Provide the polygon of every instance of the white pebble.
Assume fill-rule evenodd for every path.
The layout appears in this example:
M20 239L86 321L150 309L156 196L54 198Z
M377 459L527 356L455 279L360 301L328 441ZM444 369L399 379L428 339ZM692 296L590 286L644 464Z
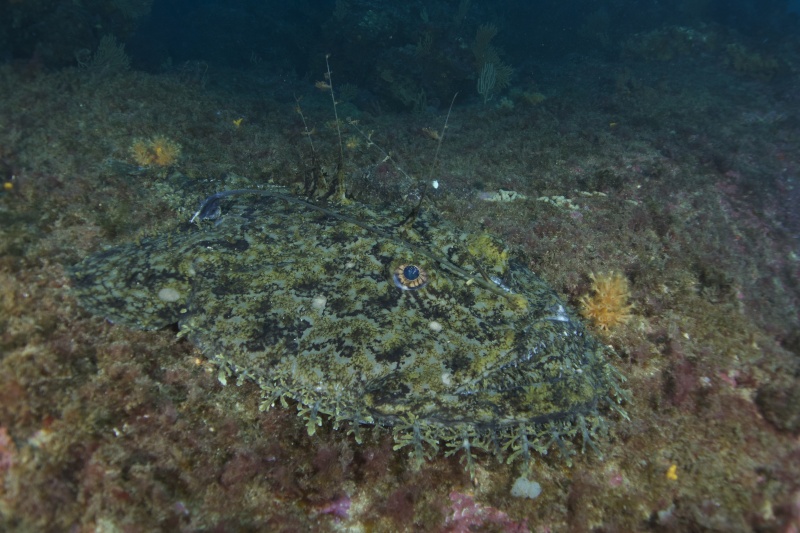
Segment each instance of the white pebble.
M327 302L327 298L322 295L317 295L312 300L312 306L315 310L322 311L325 309Z
M158 295L159 299L165 302L174 302L178 301L181 297L180 292L173 288L166 287L159 290Z
M535 499L541 494L542 490L541 485L537 482L529 480L523 476L517 478L512 487L511 492L512 496L517 497L526 497L531 499Z

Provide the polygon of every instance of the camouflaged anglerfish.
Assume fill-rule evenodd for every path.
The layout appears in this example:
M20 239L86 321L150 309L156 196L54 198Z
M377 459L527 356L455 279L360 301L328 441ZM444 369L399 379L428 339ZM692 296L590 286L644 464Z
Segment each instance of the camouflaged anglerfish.
M443 443L451 454L462 449L472 470L474 448L528 461L533 451L545 454L555 444L568 459L573 435L581 434L584 447L605 423L597 410L604 405L617 409L625 393L617 385L621 378L607 361L603 349L553 291L493 236L468 234L426 212L410 219L405 212L350 203L322 205L280 192L263 190L249 194L223 193L209 199L200 211L200 223L187 223L173 232L114 247L88 257L73 269L74 291L83 307L116 323L139 329L155 329L174 324L216 364L223 384L232 376L254 380L264 392L263 408L293 399L312 434L327 414L336 426L347 424L359 440L359 425L376 424L391 428L398 448L409 446L416 461L433 455Z

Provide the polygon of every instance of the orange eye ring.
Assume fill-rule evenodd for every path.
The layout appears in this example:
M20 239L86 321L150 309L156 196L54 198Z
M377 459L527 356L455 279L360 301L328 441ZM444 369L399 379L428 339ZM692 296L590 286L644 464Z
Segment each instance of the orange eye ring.
M403 264L397 267L393 274L393 280L396 286L402 290L417 290L425 286L429 280L427 272L415 265Z

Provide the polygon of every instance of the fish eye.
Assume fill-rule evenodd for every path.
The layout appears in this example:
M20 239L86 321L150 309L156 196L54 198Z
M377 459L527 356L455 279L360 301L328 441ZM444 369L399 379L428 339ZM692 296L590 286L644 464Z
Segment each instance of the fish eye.
M402 290L417 290L425 286L429 280L427 272L416 265L404 264L400 264L395 270L393 274L393 280L396 286Z

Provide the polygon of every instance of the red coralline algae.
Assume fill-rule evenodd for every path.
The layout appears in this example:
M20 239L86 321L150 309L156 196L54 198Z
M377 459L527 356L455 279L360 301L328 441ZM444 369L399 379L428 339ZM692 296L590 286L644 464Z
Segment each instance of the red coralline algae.
M508 533L521 533L529 531L526 520L519 522L514 521L505 513L493 507L483 505L474 501L472 496L454 491L450 493L451 508L445 523L445 531L453 533L467 533L489 525L494 525L498 526Z
M351 498L345 494L342 495L318 509L318 515L328 514L333 516L337 519L347 519L349 516L349 510L351 506Z
M0 427L0 473L7 471L13 464L13 458L15 451L15 447L5 427Z
M681 359L672 366L666 380L665 387L665 391L669 400L676 406L680 406L693 397L699 387L699 379L695 364L685 359Z

